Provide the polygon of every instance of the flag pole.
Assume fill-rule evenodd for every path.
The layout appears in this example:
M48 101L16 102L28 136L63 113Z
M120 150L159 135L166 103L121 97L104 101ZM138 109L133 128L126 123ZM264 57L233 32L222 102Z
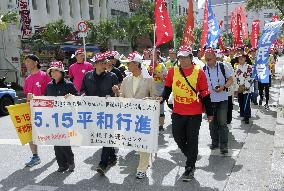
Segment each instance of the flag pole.
M155 63L154 62L155 58L153 57L155 57L156 43L156 24L155 22L153 30L154 34L153 35L154 39L153 44L153 49L152 58L153 56L152 63L153 61L152 66L152 78L154 73L154 69Z
M173 22L174 32L174 50L176 53L177 46L176 31L175 22L176 24L176 16L177 4L177 0L174 0L173 4L172 17L172 22L173 20L172 24Z

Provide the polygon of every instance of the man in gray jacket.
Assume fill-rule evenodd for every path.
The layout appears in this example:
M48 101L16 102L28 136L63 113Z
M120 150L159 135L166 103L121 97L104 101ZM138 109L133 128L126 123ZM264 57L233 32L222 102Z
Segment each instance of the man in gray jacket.
M127 98L132 98L141 99L149 97L153 97L158 96L156 90L154 81L152 77L147 77L143 76L142 72L142 57L138 52L134 52L130 54L129 53L128 59L124 61L124 62L128 63L127 64L128 69L132 74L126 77L123 81L119 90L118 86L114 87L113 90L122 97ZM143 152L139 152L140 156L139 164L137 169L136 178L141 179L145 177L146 175L146 171L149 165L150 153ZM157 127L152 127L155 128L159 128Z

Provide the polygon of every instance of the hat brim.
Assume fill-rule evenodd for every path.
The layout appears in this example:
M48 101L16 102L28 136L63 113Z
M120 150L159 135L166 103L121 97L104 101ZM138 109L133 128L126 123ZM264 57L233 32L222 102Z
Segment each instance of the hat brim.
M56 70L62 72L66 73L65 72L65 70L61 68L56 67L52 67L47 70L47 74L50 74L52 70Z

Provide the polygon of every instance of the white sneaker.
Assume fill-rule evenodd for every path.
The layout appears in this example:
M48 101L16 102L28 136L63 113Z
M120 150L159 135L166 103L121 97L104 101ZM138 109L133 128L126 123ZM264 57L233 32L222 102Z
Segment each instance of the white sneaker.
M146 177L146 172L144 172L138 171L136 174L136 178L139 179L144 179L142 178Z

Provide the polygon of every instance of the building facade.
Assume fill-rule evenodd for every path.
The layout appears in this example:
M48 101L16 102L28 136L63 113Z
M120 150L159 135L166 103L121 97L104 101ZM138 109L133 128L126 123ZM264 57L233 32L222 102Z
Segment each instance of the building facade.
M224 32L228 29L229 33L230 32L231 24L230 26L231 18L231 12L236 8L242 5L246 7L246 5L244 0L228 0L228 6L227 8L226 1L226 0L216 0L217 1L212 1L212 8L218 22L223 21L223 26L222 28ZM258 12L254 11L247 11L247 23L249 32L251 31L252 25L253 20L260 20L260 26L261 30L264 27L265 23L270 21L272 17L273 16L279 14L279 11L278 11L274 9L262 9L262 10ZM198 10L196 19L200 26L203 22L204 8ZM226 9L228 8L228 17L227 17L226 13ZM228 18L228 24L226 22Z
M29 0L30 20L30 25L32 33L33 33L39 28L51 22L60 20L61 19L69 26L76 30L77 24L79 21L86 20L90 20L96 24L103 20L112 18L115 19L119 16L119 17L123 16L127 17L130 13L128 0ZM0 76L4 76L5 73L8 81L17 81L21 85L23 85L23 79L20 74L21 70L20 56L21 48L21 32L18 25L11 25L4 31L0 31ZM18 0L0 0L0 13L4 13L10 10L18 10ZM126 41L111 41L112 49L127 52L129 51L129 43Z

